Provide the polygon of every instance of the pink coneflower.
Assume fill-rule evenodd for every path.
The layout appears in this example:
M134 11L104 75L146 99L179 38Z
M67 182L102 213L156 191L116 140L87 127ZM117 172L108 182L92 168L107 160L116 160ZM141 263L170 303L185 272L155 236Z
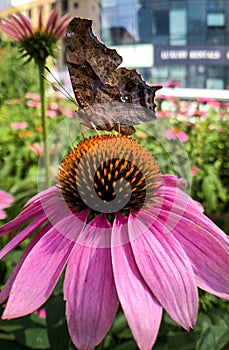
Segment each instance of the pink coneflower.
M70 109L63 109L61 110L62 114L66 115L68 118L72 118L75 114L75 111Z
M169 140L174 140L178 139L183 143L187 142L188 140L188 135L185 133L181 131L177 128L171 128L173 129L168 129L163 132L164 137L165 137Z
M27 147L37 156L41 156L43 153L43 145L37 142L34 143Z
M4 210L3 209L10 207L12 203L14 200L14 196L9 193L6 192L2 190L0 190L0 220L2 220L6 218L7 216Z
M21 13L17 15L11 14L10 19L6 18L3 19L0 28L12 39L18 41L21 47L21 50L25 52L28 57L28 59L32 58L38 63L44 62L48 56L56 57L57 43L59 39L64 37L66 32L66 27L69 21L69 15L63 16L58 22L58 16L59 14L58 9L54 8L48 19L46 24L44 24L42 11L41 9L39 13L37 27L33 27L31 22L26 16Z
M25 94L25 97L29 99L32 99L36 101L40 101L40 96L36 93L29 92Z
M136 342L141 350L150 350L156 340L164 308L174 320L187 330L194 327L197 318L198 302L198 287L223 298L228 298L229 294L228 241L227 236L202 213L201 207L179 188L185 183L174 176L161 175L157 164L148 151L130 137L105 135L85 139L66 156L59 169L58 184L38 194L29 201L20 215L10 222L0 228L0 234L4 235L19 228L27 222L28 226L22 229L0 252L1 258L30 236L37 232L28 245L14 271L0 294L0 302L4 302L8 299L3 315L3 319L9 319L29 314L43 305L52 292L65 267L64 296L66 303L66 316L71 337L78 350L90 350L100 343L111 326L120 302Z
M177 81L169 80L166 82L166 86L169 87L174 88L180 86L180 81Z
M193 177L197 175L199 171L199 167L195 165L192 165L191 168L191 173Z
M27 106L32 107L40 107L41 103L42 102L38 101L28 100L26 103Z
M58 115L58 112L54 110L48 110L47 109L46 114L49 118L53 118Z
M13 129L17 130L26 128L28 124L26 123L28 122L14 122L10 124Z

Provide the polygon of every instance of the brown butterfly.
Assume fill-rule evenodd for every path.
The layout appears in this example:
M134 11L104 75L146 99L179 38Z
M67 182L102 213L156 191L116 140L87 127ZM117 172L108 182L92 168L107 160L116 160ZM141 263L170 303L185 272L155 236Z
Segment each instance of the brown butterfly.
M68 24L66 38L66 60L76 100L79 107L78 116L83 124L90 128L109 131L115 130L120 132L125 135L130 135L135 132L133 125L156 119L154 98L156 91L162 87L158 86L148 86L136 70L132 70L125 68L116 68L122 63L122 57L113 49L109 48L99 41L92 31L92 21L87 19L75 18Z

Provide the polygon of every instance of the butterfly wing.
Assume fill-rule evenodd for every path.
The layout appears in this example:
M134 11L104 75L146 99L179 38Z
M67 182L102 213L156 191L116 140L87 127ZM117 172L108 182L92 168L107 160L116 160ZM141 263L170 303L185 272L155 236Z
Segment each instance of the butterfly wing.
M119 91L114 87L105 88L104 84L105 84L114 70L121 64L122 60L121 56L113 49L107 47L99 41L92 31L92 21L87 19L78 18L74 18L69 24L67 28L66 41L66 59L69 72L75 96L78 103L81 108L84 108L89 106L96 102L102 103L114 98L119 98Z

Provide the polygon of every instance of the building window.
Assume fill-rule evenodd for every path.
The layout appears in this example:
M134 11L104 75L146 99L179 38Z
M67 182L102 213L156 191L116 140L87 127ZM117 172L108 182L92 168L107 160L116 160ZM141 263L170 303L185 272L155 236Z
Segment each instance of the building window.
M52 10L56 7L56 3L54 2L50 4L51 10Z
M77 9L79 6L80 5L76 2L74 2L73 5L74 9Z
M29 17L31 20L32 16L32 9L28 9L27 12L28 19Z
M62 14L63 13L67 13L69 9L68 2L68 0L62 0L61 3Z
M156 36L164 35L168 35L169 33L169 12L166 10L158 10L156 11L155 12L155 22Z
M224 27L225 25L225 17L224 13L208 13L207 16L207 26L210 27Z
M170 45L186 45L187 40L187 21L186 10L184 9L171 9L169 16L170 41Z

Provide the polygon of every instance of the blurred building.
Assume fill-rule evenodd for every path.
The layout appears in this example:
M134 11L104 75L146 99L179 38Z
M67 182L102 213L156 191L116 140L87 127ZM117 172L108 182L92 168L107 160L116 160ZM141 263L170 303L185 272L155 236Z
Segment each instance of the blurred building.
M138 69L149 82L164 82L168 80L175 80L180 82L182 87L226 89L229 85L229 0L102 0L101 25L102 38L106 44L114 46L124 58L124 64Z

